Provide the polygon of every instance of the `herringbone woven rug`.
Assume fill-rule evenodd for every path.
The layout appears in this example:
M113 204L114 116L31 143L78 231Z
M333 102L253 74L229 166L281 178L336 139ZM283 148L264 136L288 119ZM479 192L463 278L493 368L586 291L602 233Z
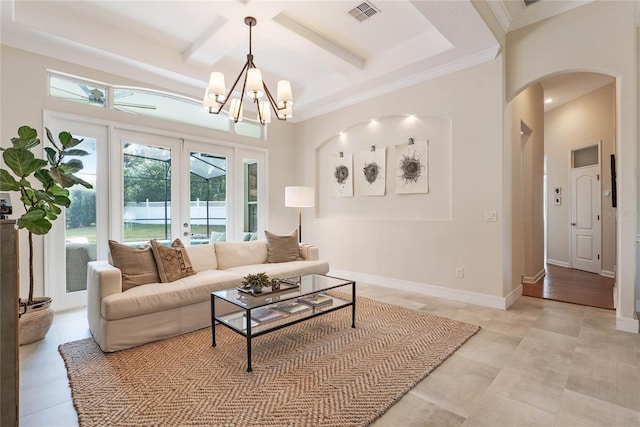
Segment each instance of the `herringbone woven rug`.
M357 297L356 329L351 329L351 310L341 310L253 339L253 373L246 372L246 339L222 326L216 328L217 348L211 348L211 329L207 328L177 337L105 355L91 338L60 345L60 351L66 363L74 403L82 426L359 426L371 423L439 365L477 331L480 327L414 310Z

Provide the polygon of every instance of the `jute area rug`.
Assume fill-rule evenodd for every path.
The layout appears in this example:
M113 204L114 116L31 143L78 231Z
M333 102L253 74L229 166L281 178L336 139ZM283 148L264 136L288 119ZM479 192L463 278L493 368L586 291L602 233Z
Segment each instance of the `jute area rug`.
M74 402L81 426L361 426L370 424L477 332L480 327L414 310L357 297L356 329L351 328L351 310L344 309L256 338L253 342L253 373L246 372L246 339L223 326L216 327L217 347L211 348L211 329L207 328L169 339L105 355L91 338L63 344L59 349L67 368Z

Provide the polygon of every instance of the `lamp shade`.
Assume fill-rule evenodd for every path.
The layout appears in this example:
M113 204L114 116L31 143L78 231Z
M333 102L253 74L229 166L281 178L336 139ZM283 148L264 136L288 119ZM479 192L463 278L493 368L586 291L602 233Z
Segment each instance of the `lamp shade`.
M235 98L231 100L231 104L229 110L229 119L237 122L242 120L243 111L243 107L242 103L240 99Z
M290 82L286 80L280 80L277 84L277 104L279 108L281 108L292 105L292 92Z
M286 186L285 189L285 207L314 207L314 187L296 186Z
M268 101L261 101L257 103L259 111L258 118L257 116L259 122L260 120L262 124L271 122L271 114L270 105Z
M207 96L212 99L218 102L222 103L225 99L225 86L224 75L219 72L212 72L210 75L209 85L207 89Z
M247 95L253 99L261 98L264 94L263 89L263 83L261 73L259 69L255 68L250 68L247 72L246 87Z

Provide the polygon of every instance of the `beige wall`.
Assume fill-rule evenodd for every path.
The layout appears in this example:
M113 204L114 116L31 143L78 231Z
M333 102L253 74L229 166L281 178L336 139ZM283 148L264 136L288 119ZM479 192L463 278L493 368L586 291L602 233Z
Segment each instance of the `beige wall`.
M316 170L316 153L323 155L322 146L340 131L381 116L414 114L421 117L437 117L451 121L452 216L450 220L429 220L429 211L419 209L420 204L435 200L430 194L421 195L411 218L393 219L384 214L393 210L395 195L364 200L378 216L351 212L349 216L338 216L340 205L347 207L358 200L330 200L332 216L317 214L323 210L309 210L303 218L304 238L319 245L322 257L328 259L332 268L368 275L371 281L409 283L416 286L429 285L505 298L503 286L502 209L502 59L476 66L300 123L296 125L296 156L305 185L320 186L319 178L324 171ZM406 134L399 132L396 136L390 135L381 140L365 140L358 142L363 149L374 143L385 147L406 143ZM484 222L484 210L497 210L497 222ZM455 277L456 266L466 269L463 280ZM432 165L444 159L430 157ZM388 191L393 191L393 186L387 185Z
M150 88L148 84L61 61L2 45L1 55L0 84L2 88L2 97L0 101L0 146L5 147L10 145L10 139L16 135L18 127L26 124L39 130L39 135L43 137L43 110L49 110L120 123L157 129L206 139L235 142L249 146L268 147L269 166L269 227L278 231L289 231L297 223L294 211L284 209L284 186L295 184L295 169L288 166L293 164L293 125L289 123L272 123L268 130L268 141L260 140L218 132L203 128L124 113L118 111L99 108L52 98L47 96L47 68L112 84L136 86ZM42 295L44 287L44 274L43 237L35 236L35 267L36 295ZM21 293L24 297L28 288L28 255L26 233L22 231L20 245L21 277ZM12 194L14 210L13 218L20 214L19 200ZM171 92L173 88L152 87Z
M545 151L547 159L548 203L547 217L548 221L548 258L553 262L570 263L570 253L569 238L571 213L570 202L566 196L570 187L570 150L601 141L601 213L602 241L601 258L603 271L613 273L615 269L615 245L616 209L612 208L612 197L603 195L605 191L611 191L611 178L610 155L615 153L615 85L613 83L545 113ZM561 205L553 205L553 191L554 187L561 187L565 196Z
M512 144L511 158L512 162L511 175L513 184L511 196L513 217L512 226L514 239L511 246L515 248L512 260L514 276L512 280L517 281L522 277L526 283L535 283L544 273L544 232L543 203L544 142L543 90L541 84L535 84L520 93L511 103L511 128L510 132ZM521 133L523 123L530 132Z
M638 325L635 312L636 247L635 238L637 227L637 143L636 122L637 118L636 33L635 23L636 3L623 1L613 2L596 1L508 34L505 54L507 99L511 99L524 88L553 74L571 71L593 71L611 75L617 78L617 128L616 151L618 159L618 211L626 214L618 216L617 241L617 279L618 295L617 320L619 328L637 331Z

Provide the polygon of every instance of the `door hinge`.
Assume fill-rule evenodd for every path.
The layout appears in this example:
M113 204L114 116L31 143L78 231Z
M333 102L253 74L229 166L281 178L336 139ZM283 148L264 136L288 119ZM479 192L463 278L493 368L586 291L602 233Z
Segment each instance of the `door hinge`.
M600 260L600 254L598 254L597 257L598 260Z
M600 216L598 213L597 218L598 222L600 220Z
M597 174L597 179L599 182L600 178L600 174Z

